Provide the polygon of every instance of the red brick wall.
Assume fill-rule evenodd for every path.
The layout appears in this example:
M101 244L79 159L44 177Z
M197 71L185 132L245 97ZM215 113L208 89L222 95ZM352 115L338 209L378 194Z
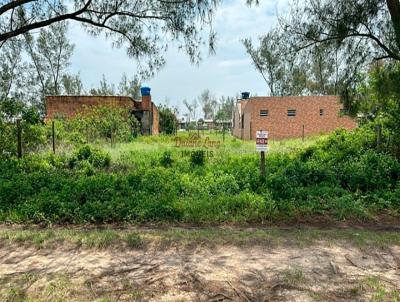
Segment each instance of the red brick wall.
M158 135L159 133L159 113L157 107L153 104L152 108L153 120L152 131L152 135Z
M150 111L151 101L151 96L142 96L142 99L140 104L141 108L140 106L141 109L146 111Z
M129 97L115 96L46 96L46 119L51 119L58 116L62 116L66 118L70 118L74 116L78 113L82 111L85 107L102 106L100 105L109 106L116 106L128 109L133 109L135 106L134 100Z
M340 98L336 96L306 96L304 97L258 97L249 99L244 109L244 130L239 129L239 118L237 110L235 110L235 127L233 132L236 137L242 138L247 140L254 139L257 130L267 130L271 139L280 139L301 137L304 124L304 131L306 136L330 132L338 128L345 128L350 130L357 127L357 122L353 119L347 116L340 116L340 110L343 106L340 102ZM288 109L296 109L296 117L290 117L287 114ZM260 110L268 110L268 117L260 117ZM324 109L324 115L320 117L320 109Z
M142 102L134 101L131 97L117 96L46 96L46 120L49 120L59 116L61 117L70 118L74 116L88 107L101 106L114 106L124 108L131 110L135 109L140 110L148 111L152 110L153 115L152 132L153 136L159 134L159 122L158 109L151 100L151 96L143 96Z

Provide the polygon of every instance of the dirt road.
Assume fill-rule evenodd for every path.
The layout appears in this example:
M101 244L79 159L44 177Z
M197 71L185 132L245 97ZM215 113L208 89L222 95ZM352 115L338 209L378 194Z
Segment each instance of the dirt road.
M244 244L235 242L219 244L205 243L197 238L196 241L183 245L179 241L170 245L150 244L134 248L109 246L105 248L87 248L67 243L59 243L51 247L39 248L29 245L2 240L0 247L0 301L223 301L400 301L400 245L391 243L384 246L378 246L373 244L359 245L347 240L320 239L304 244L288 244L288 241L272 244L267 241L260 242L256 240L251 244Z

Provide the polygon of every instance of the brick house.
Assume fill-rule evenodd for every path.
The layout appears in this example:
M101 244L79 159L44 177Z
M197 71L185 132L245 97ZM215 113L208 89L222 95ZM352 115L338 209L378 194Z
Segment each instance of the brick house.
M50 120L57 117L70 118L74 117L78 113L89 107L100 106L105 106L125 108L131 111L141 124L141 131L143 135L155 135L159 134L159 116L157 107L152 101L150 92L150 88L142 88L142 98L139 102L130 97L122 96L46 96L46 120Z
M238 138L246 140L254 139L257 130L264 130L269 131L269 137L273 139L298 138L303 136L303 130L305 136L324 133L328 133L338 128L343 128L351 130L357 127L357 121L343 114L343 107L338 96L315 96L283 97L255 97L249 98L245 92L242 99L238 100L234 109L233 118L233 135Z

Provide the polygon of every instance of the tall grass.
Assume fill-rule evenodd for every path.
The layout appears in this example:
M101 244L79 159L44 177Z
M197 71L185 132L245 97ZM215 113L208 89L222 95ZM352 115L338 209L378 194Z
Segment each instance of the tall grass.
M357 130L353 133L338 131L329 136L309 138L305 142L294 140L271 142L267 160L267 178L260 177L259 158L254 142L244 142L227 135L219 148L200 148L204 152L205 162L191 151L200 149L177 148L173 136L140 137L128 143L115 146L97 145L98 151L85 146L70 155L58 156L41 154L27 157L21 160L9 159L0 162L0 221L50 223L169 222L206 223L266 223L322 220L374 220L381 215L399 216L400 202L400 163L394 158L373 148L373 136L369 128ZM207 136L213 140L222 140L222 134L211 133ZM106 152L111 154L111 163Z

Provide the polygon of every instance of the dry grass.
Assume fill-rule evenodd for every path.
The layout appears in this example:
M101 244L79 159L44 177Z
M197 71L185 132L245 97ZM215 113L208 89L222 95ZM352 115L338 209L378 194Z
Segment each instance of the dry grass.
M191 229L177 228L154 229L131 227L121 229L67 228L40 229L33 227L11 227L1 226L0 233L0 301L10 302L29 301L252 301L369 301L377 302L399 301L400 233L395 231L382 231L347 229L256 229L218 228Z

